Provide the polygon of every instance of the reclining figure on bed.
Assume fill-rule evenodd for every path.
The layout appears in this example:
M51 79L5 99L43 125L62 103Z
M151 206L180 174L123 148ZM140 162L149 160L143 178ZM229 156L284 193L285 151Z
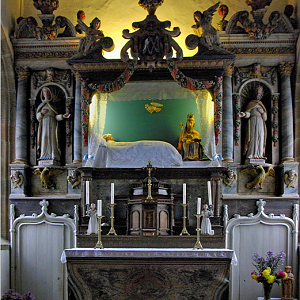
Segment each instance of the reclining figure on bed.
M130 142L116 142L111 134L105 134L100 139L99 146L95 154L95 158L92 163L87 162L86 166L114 168L140 168L145 167L150 160L153 166L161 168L166 168L179 167L183 165L182 157L174 146L169 143L163 141L145 140Z

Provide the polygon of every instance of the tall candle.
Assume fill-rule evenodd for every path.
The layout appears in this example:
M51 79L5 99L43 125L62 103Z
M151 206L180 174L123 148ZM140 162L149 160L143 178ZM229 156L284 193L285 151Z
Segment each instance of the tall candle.
M97 214L98 216L102 216L102 200L97 200Z
M85 200L86 204L90 204L89 194L90 190L90 181L86 181L86 188L85 192L86 190L86 195Z
M208 192L208 204L211 205L212 205L212 200L211 185L211 181L209 181L207 182Z
M111 204L114 204L114 183L111 183Z
M184 182L183 187L183 204L186 204L186 185Z
M197 213L198 215L201 214L201 198L198 198L197 201Z

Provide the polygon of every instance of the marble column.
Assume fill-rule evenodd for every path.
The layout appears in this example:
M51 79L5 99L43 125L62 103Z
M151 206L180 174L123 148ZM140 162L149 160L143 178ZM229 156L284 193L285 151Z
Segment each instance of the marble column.
M223 136L222 140L223 148L223 154L224 162L233 162L233 116L232 93L232 76L234 68L232 65L225 69L223 84Z
M75 73L76 82L75 91L75 99L74 120L74 139L73 141L74 145L73 149L74 147L73 163L81 163L82 161L82 140L81 136L82 132L81 127L81 78L79 74Z
M279 70L281 77L281 122L282 144L281 142L282 148L282 161L294 161L294 140L293 119L294 121L291 85L291 80L290 75L294 66L294 62L283 62L279 64Z
M28 124L29 116L28 118L27 113L29 102L27 104L27 85L29 74L28 67L21 66L17 68L16 67L16 71L18 79L17 96L16 119L15 142L15 156L14 163L27 163L28 159L27 157L28 153Z

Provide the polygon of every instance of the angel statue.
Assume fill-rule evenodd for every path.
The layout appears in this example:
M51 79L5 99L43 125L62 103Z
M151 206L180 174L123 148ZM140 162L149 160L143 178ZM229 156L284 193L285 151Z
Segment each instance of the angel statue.
M71 175L67 176L68 183L69 182L73 189L78 189L81 182L81 178L80 173L76 170L71 170L70 174Z
M101 25L101 20L96 17L91 22L89 28L83 21L83 19L78 19L78 24L81 28L86 34L87 35L80 40L78 52L82 53L84 56L87 55L88 51L92 49L95 45L98 40L104 37L103 31L99 29Z
M246 168L242 170L241 171L242 174L248 174L255 178L250 182L246 184L246 187L249 189L255 189L257 188L262 189L262 186L266 178L266 177L270 176L275 177L275 171L272 167L268 167L268 168L267 172L265 171L263 166L261 165L259 165L255 167Z
M284 177L284 181L287 186L287 188L292 187L290 188L294 188L296 184L298 179L298 175L294 169L292 169L287 172L286 173Z
M211 50L213 49L213 45L215 45L220 47L221 46L221 42L217 31L211 24L212 22L212 18L218 7L220 3L221 2L219 2L212 6L202 13L199 11L195 11L194 14L194 19L196 24L192 26L196 35L200 37L201 42L206 46L208 46L208 49Z

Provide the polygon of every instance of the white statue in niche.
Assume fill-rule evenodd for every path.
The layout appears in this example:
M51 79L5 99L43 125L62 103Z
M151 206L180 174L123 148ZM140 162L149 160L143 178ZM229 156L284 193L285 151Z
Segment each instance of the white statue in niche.
M50 103L53 101L53 93L49 87L43 87L41 93L41 99L42 103L38 107L36 113L36 117L39 123L38 134L38 145L39 161L46 161L49 163L60 162L60 153L58 145L58 121L61 121L70 117L70 114L67 113L63 114L59 114Z
M96 234L97 234L98 228L97 211L95 203L91 203L89 210L87 212L90 218L89 219L87 234L87 235Z
M256 87L256 99L250 101L247 106L245 112L240 112L239 117L249 118L247 125L246 132L244 153L247 158L261 159L265 159L264 155L265 155L266 140L267 134L266 124L267 116L267 111L264 105L261 101L263 94L263 87L260 85Z
M201 213L202 218L201 225L201 234L215 235L214 234L214 230L212 230L212 228L210 218L213 215L211 210L209 210L209 208L208 204L204 204Z

